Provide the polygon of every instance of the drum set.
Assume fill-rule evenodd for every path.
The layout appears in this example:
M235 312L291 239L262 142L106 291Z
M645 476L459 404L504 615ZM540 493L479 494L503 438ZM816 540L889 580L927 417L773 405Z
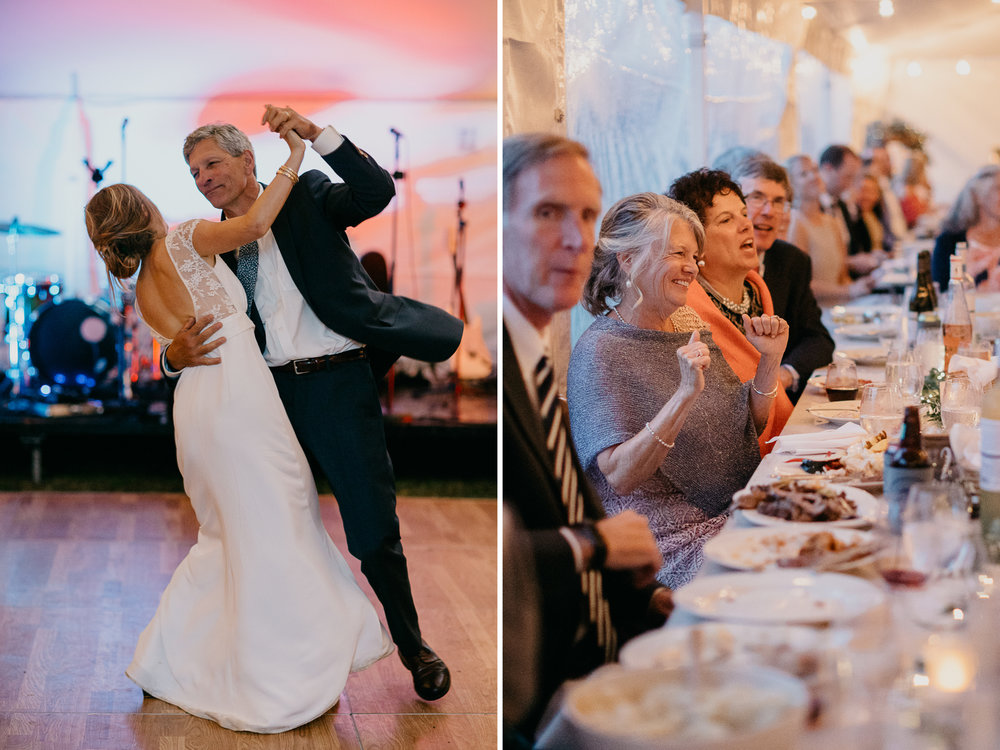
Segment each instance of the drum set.
M88 300L67 298L60 276L13 273L0 279L0 399L75 402L101 400L130 401L155 395L166 390L159 367L158 346L138 320L132 295L125 292L117 306L104 299ZM15 219L10 223L0 223L0 233L6 233L15 259L17 235L56 235L56 230L20 223Z

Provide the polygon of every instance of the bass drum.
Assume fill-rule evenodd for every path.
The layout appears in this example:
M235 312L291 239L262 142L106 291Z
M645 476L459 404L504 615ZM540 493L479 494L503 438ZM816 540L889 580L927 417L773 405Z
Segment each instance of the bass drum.
M31 365L36 371L39 384L56 386L65 391L86 393L108 382L118 365L116 330L112 324L110 314L78 299L56 300L39 308L30 328L29 347Z

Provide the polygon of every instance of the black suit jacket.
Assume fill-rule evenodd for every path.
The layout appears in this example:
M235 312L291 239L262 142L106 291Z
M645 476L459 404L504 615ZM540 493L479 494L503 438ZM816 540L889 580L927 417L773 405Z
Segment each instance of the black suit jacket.
M271 227L282 257L299 291L322 322L332 330L369 346L369 355L376 375L382 375L400 355L423 361L444 361L456 351L462 337L463 322L433 305L379 291L365 271L349 243L345 229L378 214L396 193L391 176L347 138L339 148L322 158L345 182L335 183L319 170L310 170L300 177ZM250 314L259 346L264 350L264 326L254 303ZM235 251L221 257L236 272Z
M508 333L504 327L503 336L503 473L504 502L515 509L519 515L532 553L541 597L541 636L538 704L521 729L530 737L541 712L560 684L567 679L589 673L603 662L603 654L590 632L580 643L574 644L578 629L588 625L586 603L581 593L580 576L576 573L571 549L558 530L566 522L559 487L552 470L543 434L541 419L528 394ZM627 574L604 571L604 591L621 644L631 636L663 623L648 615L649 602L656 585L637 590ZM585 518L599 520L605 516L598 496L581 470ZM505 669L516 669L518 665L505 663ZM505 602L505 606L520 606L515 602Z
M830 363L835 349L835 343L822 321L820 308L810 288L812 276L811 260L807 254L788 242L777 239L766 253L764 259L764 279L773 300L775 314L785 318L789 325L789 337L782 363L791 365L800 375L799 386L795 393L790 393L793 403L801 395L813 371Z

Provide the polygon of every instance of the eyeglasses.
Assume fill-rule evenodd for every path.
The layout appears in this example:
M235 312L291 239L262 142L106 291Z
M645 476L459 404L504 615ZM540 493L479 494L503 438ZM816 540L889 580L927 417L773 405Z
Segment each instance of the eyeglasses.
M746 205L749 210L753 211L757 211L761 209L767 204L771 205L772 210L779 213L786 210L788 203L784 197L768 198L762 194L756 192L746 196Z

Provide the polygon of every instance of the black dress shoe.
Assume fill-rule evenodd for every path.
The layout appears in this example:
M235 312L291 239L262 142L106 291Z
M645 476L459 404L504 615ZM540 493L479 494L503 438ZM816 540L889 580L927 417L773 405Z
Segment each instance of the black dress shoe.
M412 673L414 688L419 697L429 701L438 699L444 696L450 688L450 674L446 665L434 651L424 644L421 649L411 656L405 656L400 652L400 658L404 666Z

